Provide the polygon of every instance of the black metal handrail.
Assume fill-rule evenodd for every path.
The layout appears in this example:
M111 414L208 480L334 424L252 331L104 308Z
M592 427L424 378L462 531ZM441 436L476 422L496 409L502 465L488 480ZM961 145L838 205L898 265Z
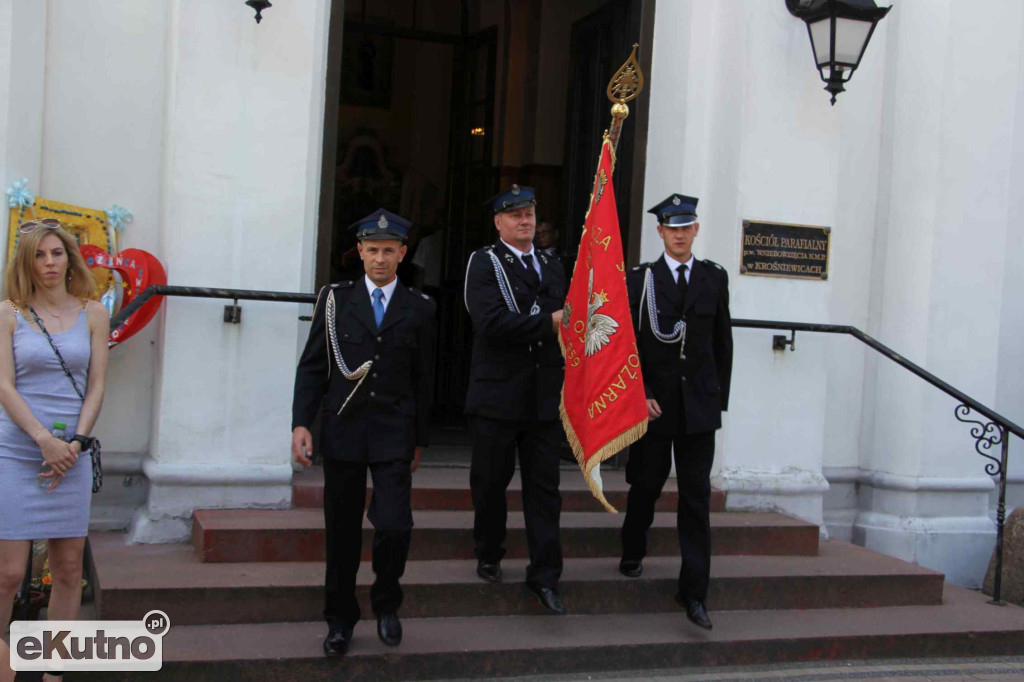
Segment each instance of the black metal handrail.
M147 288L143 291L126 306L111 318L111 328L115 329L122 324L133 314L154 296L160 295L167 296L172 296L245 300L276 301L281 302L316 303L316 294L235 289L155 285Z
M774 349L784 349L787 345L794 351L796 331L849 335L901 366L958 401L953 414L958 421L972 425L970 433L974 439L976 452L991 461L984 466L987 475L1000 477L996 519L997 526L996 555L992 603L1001 605L1001 580L1003 557L1003 541L1009 433L1024 439L1024 429L1020 426L924 369L862 331L853 326L767 320L732 319L733 328L768 329L789 331L793 334L788 340L783 336L775 337ZM244 300L315 303L317 295L300 293L157 285L148 288L111 319L111 327L116 328L154 296L158 295L225 299ZM968 418L972 410L986 418L987 422ZM1000 445L1001 455L998 459L989 453L995 445Z
M775 349L784 348L787 344L795 350L795 333L799 331L850 335L945 393L960 402L954 410L954 416L958 421L972 425L970 433L975 440L976 452L991 461L985 465L985 471L989 476L999 476L999 489L996 513L997 532L996 545L996 561L993 586L993 604L1003 605L1001 598L1001 579L1003 559L1003 543L1005 519L1005 505L1009 433L1024 439L1024 428L974 399L901 355L864 332L852 326L760 320L734 319L732 327L787 330L792 332L792 338L776 337ZM990 421L986 422L967 418L973 410ZM1001 445L999 459L990 454L992 446Z

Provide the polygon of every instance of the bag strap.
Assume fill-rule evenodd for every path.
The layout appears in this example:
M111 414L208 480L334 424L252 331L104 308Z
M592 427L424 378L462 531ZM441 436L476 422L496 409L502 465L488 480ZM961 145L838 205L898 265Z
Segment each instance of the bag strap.
M45 336L58 359L64 372L70 381L77 395L84 403L84 395L68 367L65 361L39 316L31 305L27 305L28 310L32 313L34 320Z

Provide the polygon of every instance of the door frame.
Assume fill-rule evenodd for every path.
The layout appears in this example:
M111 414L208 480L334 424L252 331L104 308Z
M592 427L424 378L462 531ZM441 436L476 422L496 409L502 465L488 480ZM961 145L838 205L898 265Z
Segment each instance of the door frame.
M628 218L630 227L627 248L630 262L624 265L631 267L640 262L640 254L644 213L644 196L649 125L651 69L653 56L655 9L657 0L633 0L639 3L639 61L648 87L644 88L634 101L633 113L636 128L634 136L630 184L630 214Z
M315 254L315 291L329 283L333 231L338 129L339 125L338 114L340 103L344 26L345 22L345 0L331 0L328 36L327 63L325 92L320 187Z

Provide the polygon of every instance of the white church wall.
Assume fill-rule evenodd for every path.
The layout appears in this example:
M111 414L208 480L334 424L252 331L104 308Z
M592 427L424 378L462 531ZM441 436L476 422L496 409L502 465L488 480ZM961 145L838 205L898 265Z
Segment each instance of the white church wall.
M1017 2L997 2L981 16L954 2L901 3L889 31L898 37L898 48L887 61L886 77L892 102L885 115L893 146L880 175L881 188L889 195L878 225L888 233L888 246L876 264L875 284L883 293L873 298L872 325L894 348L983 403L993 405L998 397L998 375L1017 369L1000 365L1000 334L1004 324L1019 325L1019 311L1006 312L1003 302L1004 278L1014 267L1005 250L1015 154L1017 87L1007 87L1020 80L1022 9ZM874 428L863 457L871 476L853 537L867 546L945 571L949 580L969 586L979 585L992 547L994 529L987 515L992 486L966 427L951 417L956 402L898 368L878 364L868 404L872 403Z
M162 147L167 19L166 5L155 7L126 0L83 3L64 0L50 0L46 31L45 126L42 142L43 169L39 192L48 198L95 208L107 208L116 203L130 209L135 218L118 237L118 249L142 248L168 264L160 245ZM149 448L153 406L153 368L157 352L155 344L161 316L156 317L147 327L111 351L104 405L95 432L104 442L104 469L108 482L93 504L92 527L105 529L126 527L135 508L144 500L146 491L140 465ZM117 474L131 475L128 488Z
M813 70L805 25L789 15L784 6L697 2L659 3L656 13L645 203L652 205L674 190L700 197L701 230L694 249L698 256L714 259L729 272L733 317L864 325L868 309L862 274L870 268L880 115L880 57L865 60L856 80L834 109ZM849 338L798 333L795 352L772 352L771 332L737 329L730 409L718 439L716 483L728 491L730 508L782 509L821 524L826 483L822 467L857 467L864 350ZM832 227L829 280L822 282L739 275L741 223L744 218ZM642 258L655 258L662 252L652 217L646 218Z
M39 192L42 162L41 147L44 116L44 77L46 70L46 57L45 44L47 7L45 2L34 2L30 0L0 0L0 154L3 162L0 166L0 190L25 177L30 188ZM6 245L8 214L5 194L1 220ZM0 261L6 266L7 248L0 249Z
M1024 317L1022 313L1021 294L1024 290L1024 267L1004 267L1001 295L999 338L999 367L1008 369L997 373L995 407L1004 416L1018 424L1024 423L1024 373L1018 370L1024 366ZM1004 249L1006 264L1018 264L1024 262L1024 193L1011 191L1008 205L1006 239ZM1008 508L1024 505L1024 441L1012 436L1009 443L1009 482L1007 500ZM1021 187L1024 180L1024 135L1015 134L1012 139L1012 164L1009 186L1013 188ZM1016 84L1013 130L1018 131L1024 130L1024 79L1018 78ZM1019 73L1024 73L1024 52L1016 65Z

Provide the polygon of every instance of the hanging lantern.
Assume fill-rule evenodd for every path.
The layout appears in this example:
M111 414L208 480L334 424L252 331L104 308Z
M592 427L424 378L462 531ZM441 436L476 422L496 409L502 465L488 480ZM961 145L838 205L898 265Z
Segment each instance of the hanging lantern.
M262 11L271 7L272 3L267 0L248 0L244 3L255 11L255 19L258 25L262 19Z
M876 25L889 11L892 7L878 7L873 0L786 0L787 8L791 14L806 22L816 65L822 81L826 83L825 90L831 93L831 105L835 104L837 94L846 90L844 86L851 78L862 58Z

